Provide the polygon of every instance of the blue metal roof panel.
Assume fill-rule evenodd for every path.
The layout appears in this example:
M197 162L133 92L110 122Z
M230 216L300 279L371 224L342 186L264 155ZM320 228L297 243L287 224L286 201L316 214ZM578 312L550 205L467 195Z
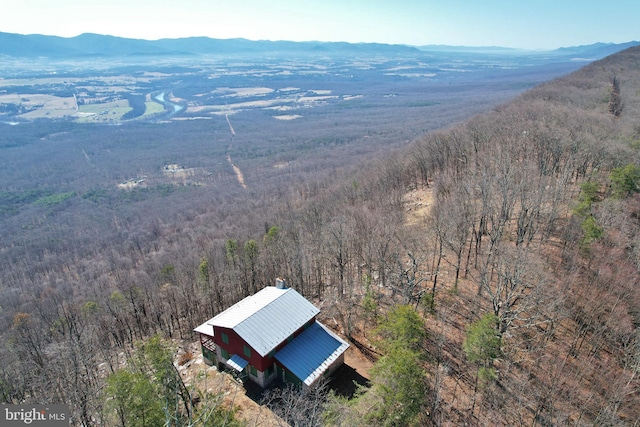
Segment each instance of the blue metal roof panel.
M247 366L249 362L238 355L234 354L231 358L227 360L227 365L240 372Z
M274 356L281 364L304 383L309 386L327 370L335 360L347 350L349 344L347 343L319 322L316 322L308 328Z

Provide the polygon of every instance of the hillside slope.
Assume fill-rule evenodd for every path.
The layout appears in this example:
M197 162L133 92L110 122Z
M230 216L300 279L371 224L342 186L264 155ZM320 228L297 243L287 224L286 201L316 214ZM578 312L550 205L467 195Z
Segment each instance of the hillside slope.
M437 425L459 425L469 422L481 425L635 425L640 417L640 309L638 246L640 235L638 216L640 125L640 49L636 47L596 62L572 74L529 91L511 103L447 132L428 135L409 151L405 176L418 190L432 192L433 203L415 232L424 234L426 258L437 273L430 276L436 309L433 316L426 316L431 338L428 349L433 358L429 365L431 392L429 421ZM502 339L502 354L484 366L494 370L496 379L478 383L479 368L462 349L468 326L487 313L496 315L496 328Z
M323 295L334 303L334 312L346 334L361 345L382 346L387 352L373 369L372 387L350 403L330 402L332 425L383 425L390 415L422 425L544 425L636 425L640 417L640 280L638 259L640 190L640 128L637 120L640 103L640 48L631 48L525 93L516 100L446 131L429 134L398 156L374 166L345 187L334 212L337 218L326 223L335 267ZM395 350L379 342L370 328L377 311L393 312L400 303L414 307L423 316L428 337L422 349L426 374L423 387L402 376L404 367L387 365ZM408 387L426 388L420 410L406 396L413 392Z

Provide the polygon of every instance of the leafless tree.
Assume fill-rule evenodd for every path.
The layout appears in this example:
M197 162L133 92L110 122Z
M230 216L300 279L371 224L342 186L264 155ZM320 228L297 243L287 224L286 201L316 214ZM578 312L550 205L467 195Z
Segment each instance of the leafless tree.
M274 388L264 393L261 404L268 406L280 419L281 426L287 426L314 427L323 425L323 413L328 391L326 383L322 383L307 387L303 387L292 385L286 385L280 388Z

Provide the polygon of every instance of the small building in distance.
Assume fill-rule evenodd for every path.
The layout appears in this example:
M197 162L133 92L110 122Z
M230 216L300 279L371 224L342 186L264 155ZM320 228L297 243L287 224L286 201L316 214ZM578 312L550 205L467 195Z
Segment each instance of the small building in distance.
M319 379L330 375L344 363L344 353L350 345L315 319L320 310L293 289L287 287L283 279L276 279L276 286L266 287L255 294L247 297L194 329L199 334L203 356L206 363L215 364L220 369L226 367L233 369L245 375L263 388L275 379L279 378L286 382L311 386Z

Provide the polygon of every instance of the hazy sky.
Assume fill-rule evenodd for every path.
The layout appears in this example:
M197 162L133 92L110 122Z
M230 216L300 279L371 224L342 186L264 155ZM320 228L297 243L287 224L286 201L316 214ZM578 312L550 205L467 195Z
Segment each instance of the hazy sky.
M640 0L332 0L47 0L2 0L8 2L0 10L0 31L24 34L41 34L71 37L86 32L147 39L205 36L216 38L236 38L305 41L335 41L392 43L416 45L435 44L478 46L497 46L548 49L601 42L624 42L640 39Z

